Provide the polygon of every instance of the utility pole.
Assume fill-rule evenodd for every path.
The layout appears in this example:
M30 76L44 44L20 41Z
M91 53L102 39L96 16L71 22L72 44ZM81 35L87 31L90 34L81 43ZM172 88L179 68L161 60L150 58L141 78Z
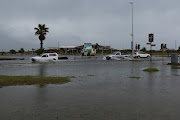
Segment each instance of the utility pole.
M132 34L131 32L132 40L131 45L132 53L132 57L133 59L134 52L133 39L134 39L133 28L133 2L130 2L130 3L132 6Z

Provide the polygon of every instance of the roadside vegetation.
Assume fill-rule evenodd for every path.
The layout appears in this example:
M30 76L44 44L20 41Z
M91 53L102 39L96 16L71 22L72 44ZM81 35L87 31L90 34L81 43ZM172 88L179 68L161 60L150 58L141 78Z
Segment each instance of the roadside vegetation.
M156 68L148 68L143 70L144 71L151 72L155 72L160 71Z
M16 50L12 49L8 52L11 54L16 54L17 53Z
M171 65L180 66L180 63L169 63L166 65Z
M70 81L69 77L46 77L30 76L0 76L0 87L9 86L24 85L33 85L37 84L41 85L44 84L42 85L47 84L62 84L70 82Z
M24 48L21 48L19 51L19 54L20 52L22 56L23 55L25 51Z
M130 78L135 79L139 79L141 77L132 76L127 78Z
M96 76L94 75L86 75L89 76Z
M24 58L0 58L0 60L24 60Z
M180 67L178 66L172 66L172 69L180 69Z

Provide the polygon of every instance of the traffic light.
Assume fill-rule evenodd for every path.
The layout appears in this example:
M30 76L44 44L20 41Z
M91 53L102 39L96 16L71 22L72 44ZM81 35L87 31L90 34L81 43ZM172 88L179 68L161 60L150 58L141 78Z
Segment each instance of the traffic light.
M140 44L138 44L138 51L140 48Z
M164 48L166 48L166 44L164 44Z
M161 49L163 49L164 44L161 44Z
M149 34L149 42L153 42L154 35L153 34Z

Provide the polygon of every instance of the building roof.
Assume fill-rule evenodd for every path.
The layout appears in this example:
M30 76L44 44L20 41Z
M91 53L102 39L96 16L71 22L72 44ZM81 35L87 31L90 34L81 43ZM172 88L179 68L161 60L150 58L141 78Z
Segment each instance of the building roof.
M70 49L77 47L75 46L60 46L60 48L72 48Z

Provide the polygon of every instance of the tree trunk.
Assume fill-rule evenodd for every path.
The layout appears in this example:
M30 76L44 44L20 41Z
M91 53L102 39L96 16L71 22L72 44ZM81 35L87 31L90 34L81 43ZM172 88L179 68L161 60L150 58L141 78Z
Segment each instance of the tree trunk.
M40 49L43 49L43 40L40 40Z

